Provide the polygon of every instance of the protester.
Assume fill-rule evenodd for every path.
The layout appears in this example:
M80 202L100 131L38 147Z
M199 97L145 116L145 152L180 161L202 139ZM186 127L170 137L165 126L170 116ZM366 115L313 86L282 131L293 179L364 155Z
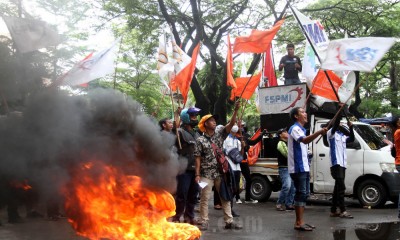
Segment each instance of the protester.
M327 133L328 143L330 148L331 170L331 175L335 180L335 184L332 198L331 217L352 218L354 217L346 211L344 200L345 188L345 172L347 165L346 143L353 142L354 140L354 134L352 122L348 122L349 130L340 125L340 119L338 116L333 126ZM340 213L336 212L338 207L340 209Z
M161 131L172 132L173 127L173 123L171 119L167 118L164 118L159 121L159 125L161 129Z
M276 209L279 211L290 210L288 211L294 210L294 205L293 207L294 201L295 189L293 181L290 176L288 170L288 159L287 161L288 153L288 146L287 148L288 134L286 128L281 128L283 129L279 129L277 133L279 137L279 141L277 145L277 153L279 173L280 178L282 183L282 187L277 201ZM285 210L283 207L284 204Z
M284 68L284 84L287 85L301 83L299 78L298 73L302 71L302 66L300 58L298 56L294 55L294 46L292 43L288 43L286 48L288 54L282 57L280 61L279 67L279 71L282 71Z
M199 186L195 180L195 156L193 155L197 138L201 135L194 129L198 123L197 117L201 110L199 108L191 107L192 108L181 110L180 117L182 124L178 131L180 142L180 147L178 141L177 144L178 154L187 159L188 162L187 167L185 172L177 176L178 185L177 186L177 191L175 196L176 210L176 214L171 220L178 223L183 214L185 224L186 223L194 224L194 219L195 215L194 210L197 200L198 190Z
M244 141L244 151L243 155L244 161L240 164L241 172L243 175L245 179L245 203L258 203L258 201L253 199L251 199L250 190L251 192L251 178L249 165L247 159L247 154L250 146L252 146L256 144L260 141L262 140L263 135L265 135L266 131L265 129L258 137L253 140L252 140L250 134L249 136L247 129L246 124L243 120L241 123L242 141Z
M216 146L220 149L222 149L223 141L223 132L228 133L230 132L236 119L237 112L240 106L239 100L235 105L234 111L230 121L224 128L219 131L215 131L216 125L216 116L209 114L202 117L199 124L199 129L205 134L196 140L196 148L194 154L196 158L196 182L200 182L208 184L201 190L200 211L200 230L208 230L208 223L209 219L208 214L208 204L212 187L215 186L221 198L222 207L224 213L225 229L242 229L241 225L234 223L231 208L230 200L223 199L221 196L221 183L224 176L220 171L215 153L213 147Z
M214 209L218 210L222 210L222 205L219 194L218 193L215 189L215 186L213 186L212 191L213 191L213 195ZM217 132L222 131L223 133L223 139L225 139L227 135L227 133L226 132L222 130L225 126L223 125L217 125L216 129L214 130Z
M308 121L307 114L303 108L295 107L290 112L290 117L295 123L290 128L288 132L289 133L288 142L288 169L295 186L296 191L294 199L296 218L294 229L302 231L312 231L315 227L312 225L305 223L303 218L306 201L310 192L310 163L308 157L307 144L311 142L319 136L326 133L328 129L324 128L306 137L306 130L304 126Z
M394 129L393 131L394 133L394 138L393 136L394 141L395 153L395 163L397 171L400 172L400 118L397 116L392 118L392 125ZM400 194L399 194L398 213L398 218L400 218Z
M241 141L236 137L237 131L238 133L239 127L236 125L234 125L231 130L231 131L223 143L223 149L227 157L228 163L229 161L230 168L232 171L234 182L234 187L235 191L234 194L236 198L236 202L240 201L239 190L240 178L241 174L240 163L233 162L236 160L230 158L229 153L235 149L240 153L240 158L243 159L242 154L243 156L243 149ZM240 215L236 212L233 209L233 197L231 203L233 217L239 217Z

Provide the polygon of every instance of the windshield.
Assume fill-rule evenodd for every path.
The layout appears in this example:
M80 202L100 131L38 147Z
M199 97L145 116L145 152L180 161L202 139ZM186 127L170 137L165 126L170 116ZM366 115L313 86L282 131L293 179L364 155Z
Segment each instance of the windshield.
M384 141L384 136L379 132L369 125L358 125L354 124L354 128L356 132L360 135L372 150L378 150L388 145Z

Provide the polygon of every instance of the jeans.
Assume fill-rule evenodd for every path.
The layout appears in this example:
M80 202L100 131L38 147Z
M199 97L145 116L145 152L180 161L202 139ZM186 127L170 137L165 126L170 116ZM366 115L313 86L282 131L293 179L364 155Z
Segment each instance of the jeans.
M175 199L176 207L176 214L173 218L179 222L180 217L184 214L184 220L193 220L195 216L194 210L197 199L197 195L199 190L199 186L195 181L195 171L187 171L182 174L177 176L178 183L176 195Z
M297 206L306 206L306 202L308 197L310 193L310 177L309 172L301 172L299 173L294 173L290 174L291 177L294 183L296 191L295 190L294 205Z
M336 165L331 167L331 174L332 176L335 180L335 184L332 199L332 203L331 212L336 214L336 210L338 206L340 208L340 212L346 212L344 200L345 190L346 189L345 184L345 168L340 166L341 165Z
M284 85L289 85L301 83L302 82L298 79L288 79L290 78L284 80Z
M277 201L277 204L285 204L286 207L291 206L293 205L295 193L295 189L293 181L290 176L287 167L279 167L279 175L282 183L282 187Z

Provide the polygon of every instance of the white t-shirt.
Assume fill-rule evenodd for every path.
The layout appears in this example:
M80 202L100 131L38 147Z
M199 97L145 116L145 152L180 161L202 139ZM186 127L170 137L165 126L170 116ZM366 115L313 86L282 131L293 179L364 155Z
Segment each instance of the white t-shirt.
M233 148L238 148L239 151L241 151L241 142L235 137L230 134L229 134L227 138L225 140L223 144L223 149L226 154ZM226 155L226 157L233 171L241 171L240 164L241 163L235 163Z
M330 152L331 166L339 165L342 167L346 168L347 164L346 143L348 137L338 130L337 129L333 135L332 132L332 127L327 133L328 143L330 148Z
M306 136L306 129L297 122L291 126L288 132L289 133L288 142L288 167L289 173L309 172L310 170L308 156L307 145L300 141Z

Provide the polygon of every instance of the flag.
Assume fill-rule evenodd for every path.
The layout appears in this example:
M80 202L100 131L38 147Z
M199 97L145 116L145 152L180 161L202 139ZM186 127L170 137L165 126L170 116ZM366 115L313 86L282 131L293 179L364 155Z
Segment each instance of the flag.
M262 145L260 140L258 143L250 147L247 153L247 157L246 161L247 161L249 165L253 165L258 159L259 154L261 150L261 147ZM261 135L261 128L259 128L250 139L254 141L255 140Z
M322 60L321 68L337 71L344 71L348 70L357 71L371 72L380 60L395 42L395 38L373 37L367 37L363 38L350 38L334 40L330 42L327 50L327 54L324 60Z
M231 96L230 100L234 101L235 97L240 97L244 99L249 100L253 94L259 83L261 78L261 71L260 73L254 76L250 77L244 77L236 78L236 82L237 88L231 90Z
M186 103L188 93L193 76L196 65L198 55L200 47L200 43L198 43L198 44L194 49L192 54L192 58L187 59L186 56L188 57L176 44L175 47L174 53L175 55L175 50L181 51L174 57L176 57L180 56L181 58L182 59L176 58L177 62L175 66L176 75L174 79L176 85L179 89L183 97L184 103Z
M272 58L272 44L269 44L268 50L266 52L264 58L264 77L267 81L267 87L277 86L277 78L276 78L274 66Z
M174 71L174 65L170 60L167 51L167 47L166 38L165 34L162 34L159 39L159 45L158 56L157 69L162 83L169 89L170 76Z
M312 82L317 74L318 72L319 66L318 68L317 63L319 64L318 60L316 57L315 53L310 45L307 40L305 47L303 63L302 70L302 75L307 81L308 82Z
M295 8L291 7L293 14L295 14L299 23L304 31L303 33L307 35L315 49L320 59L324 59L326 52L327 47L329 43L329 40L323 26L322 25L319 21L313 20L304 15Z
M233 77L234 74L233 69L233 63L232 50L229 33L227 36L227 45L228 45L226 61L227 82L227 86L232 86L230 87L235 88L237 87L235 81Z
M78 85L89 82L93 80L98 78L103 77L114 72L115 70L114 62L117 56L118 45L119 45L121 38L119 38L111 44L113 45L98 52L90 54L82 60L73 66L74 67L57 80L62 85L68 85L73 86Z
M15 44L17 50L22 53L30 52L35 50L49 46L54 46L60 43L61 41L59 34L55 31L45 22L39 20L22 18L17 17L3 16L5 22L12 38Z
M333 91L331 86L323 70L319 70L319 71L317 75L314 80L312 90L311 88L311 93L315 95L323 97L334 101L338 101L337 97ZM327 73L329 77L330 78L336 92L338 92L339 87L341 86L343 82L336 74L331 71L327 71Z
M252 30L250 36L241 36L236 38L234 44L233 49L233 53L262 53L268 51L269 45L272 41L278 31L285 20L283 19L276 23L272 28L264 31L260 30Z

